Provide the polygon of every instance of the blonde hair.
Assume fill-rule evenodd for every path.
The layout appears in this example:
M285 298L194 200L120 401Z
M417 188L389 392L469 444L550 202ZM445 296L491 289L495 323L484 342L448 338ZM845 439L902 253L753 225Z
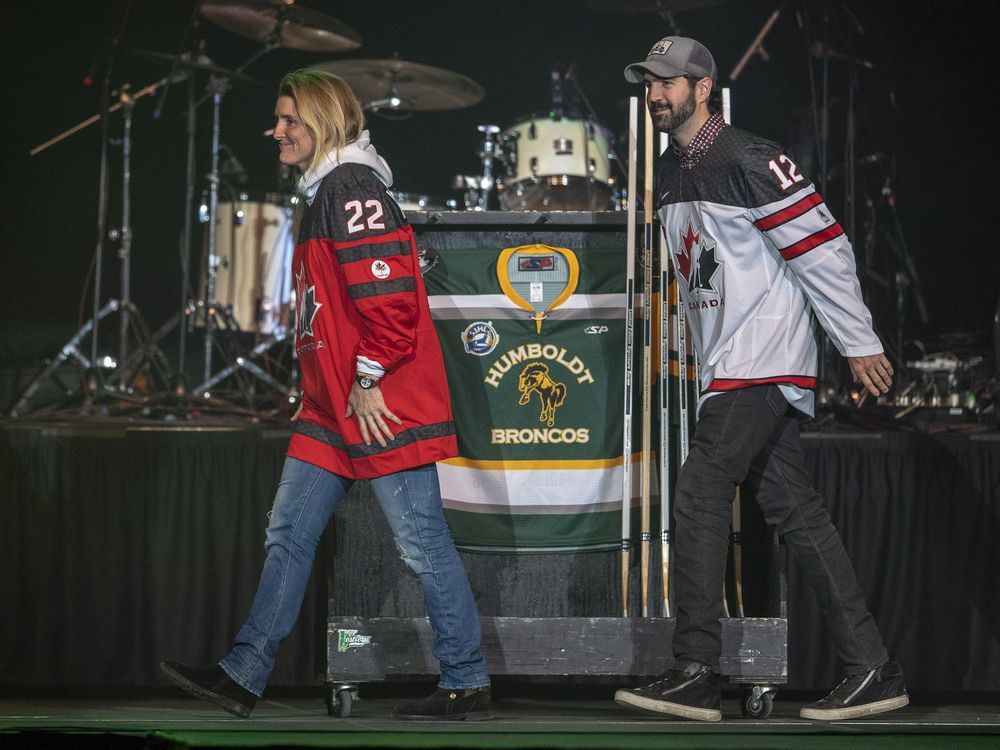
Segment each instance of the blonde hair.
M307 169L312 169L331 151L338 150L357 139L364 129L365 121L362 105L344 80L328 72L302 69L286 74L279 87L279 96L286 96L293 99L299 118L313 137L315 144Z

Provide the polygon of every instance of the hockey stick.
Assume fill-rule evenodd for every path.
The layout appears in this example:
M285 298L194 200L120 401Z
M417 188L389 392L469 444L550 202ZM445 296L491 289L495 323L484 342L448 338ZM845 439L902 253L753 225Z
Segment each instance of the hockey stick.
M670 341L671 309L675 302L676 289L670 286L668 249L665 233L661 231L659 238L660 301L660 435L661 439L659 455L660 481L661 574L661 617L672 617L670 594L671 492L672 494L670 463L671 458L670 421L669 407L670 401ZM661 133L659 152L663 154L668 144L668 136Z
M742 551L741 528L741 489L737 487L732 507L732 543L734 567L734 581L736 601L737 616L741 618L745 617L744 610L742 584Z
M629 561L631 544L632 450L632 386L634 343L634 313L635 277L636 162L637 98L632 96L629 101L628 184L627 236L626 247L625 349L624 378L622 494L621 600L623 617L628 617L629 585Z
M648 595L651 536L651 468L652 458L651 415L651 390L652 368L651 364L652 328L652 282L653 248L652 238L653 220L653 132L651 116L647 107L642 107L645 113L644 168L644 187L643 198L644 220L643 255L643 292L642 296L643 314L642 402L641 489L640 496L641 526L641 604L643 618L649 617Z
M689 450L688 378L687 353L687 326L683 299L681 295L679 285L684 282L683 277L676 277L677 289L677 312L675 318L675 336L677 344L678 360L678 404L680 421L679 425L680 465L686 460Z

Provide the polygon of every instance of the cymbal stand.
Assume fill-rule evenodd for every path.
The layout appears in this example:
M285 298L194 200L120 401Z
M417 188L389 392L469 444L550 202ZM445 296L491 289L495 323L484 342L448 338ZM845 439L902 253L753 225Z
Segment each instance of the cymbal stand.
M132 125L135 100L130 94L129 87L125 84L120 95L123 102L122 171L122 219L120 228L109 233L112 239L121 239L118 254L120 262L120 297L117 308L120 314L119 325L119 353L117 386L120 391L130 391L136 373L146 362L155 368L164 384L169 381L169 366L164 355L157 348L149 346L150 334L139 309L131 300L131 263L133 235L131 221L131 167ZM137 338L139 348L133 356L129 355L129 341L130 333ZM96 328L93 340L97 339Z
M493 169L493 163L496 153L496 135L501 130L498 126L490 124L478 125L478 131L484 134L484 138L478 154L482 161L483 173L481 178L478 202L476 210L487 210L490 194L494 186Z
M212 76L207 87L213 101L212 119L211 162L209 175L208 230L208 247L206 257L206 281L204 359L203 377L205 382L210 379L212 368L212 353L217 316L216 280L219 261L217 250L219 167L221 104L222 98L228 87L228 79ZM199 386L193 391L197 395L203 395L205 388Z
M217 271L220 263L218 253L218 213L220 174L219 162L221 121L221 102L229 84L226 78L212 76L208 86L213 101L211 153L211 163L209 177L208 222L208 246L206 256L206 279L204 309L204 327L205 333L203 382L193 389L193 395L207 398L211 397L210 389L242 368L283 395L291 396L291 389L278 381L251 360L288 338L287 330L281 326L267 339L256 346L245 355L230 356L216 341L216 331L229 328L229 324L219 325L216 319L223 314L216 298ZM213 347L218 349L222 357L230 360L217 374L212 374ZM249 401L251 394L245 391L244 395Z
M169 382L169 364L152 339L139 309L131 300L131 258L133 237L131 223L131 135L134 106L138 99L154 92L164 83L164 79L133 94L126 83L118 93L118 106L105 108L105 113L120 109L123 115L123 128L121 141L122 159L122 215L120 228L107 229L106 222L109 185L106 162L107 126L103 128L105 134L102 145L101 190L99 197L98 243L95 253L94 314L71 338L49 364L27 387L11 411L10 416L19 416L27 412L30 400L42 385L63 363L72 358L86 371L82 385L88 405L92 395L100 391L122 398L130 393L138 373L146 367L163 383ZM103 247L105 239L119 240L120 282L120 297L100 306ZM113 313L119 313L119 344L118 359L99 355L99 323ZM101 369L116 369L115 390L111 391L100 375ZM91 337L91 356L87 359L78 346L89 333ZM139 348L129 353L129 336L136 339Z
M581 84L575 74L574 66L572 66L565 72L564 80L569 81L572 85L576 94L585 107L592 122L601 127L604 127L585 93ZM622 177L622 181L627 183L626 163L622 160L614 143L613 139L609 139L609 146L610 155L615 166Z

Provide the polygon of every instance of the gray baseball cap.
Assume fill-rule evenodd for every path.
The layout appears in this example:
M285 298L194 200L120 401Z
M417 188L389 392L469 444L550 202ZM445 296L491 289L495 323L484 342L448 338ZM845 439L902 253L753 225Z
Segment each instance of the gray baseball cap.
M717 83L717 68L714 60L708 49L698 41L684 37L670 36L662 39L653 45L644 61L628 65L623 73L629 83L641 83L644 79L644 74L648 72L660 78L670 78L679 76L694 75L700 77L710 77L713 83Z

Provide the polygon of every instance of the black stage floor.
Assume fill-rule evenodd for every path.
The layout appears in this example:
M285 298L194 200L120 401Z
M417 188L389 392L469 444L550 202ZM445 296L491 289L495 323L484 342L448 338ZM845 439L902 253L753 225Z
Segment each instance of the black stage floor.
M309 747L461 748L905 748L1000 748L1000 705L980 695L976 704L925 702L916 697L912 705L894 713L858 720L825 724L798 719L802 700L779 698L769 720L743 720L736 695L724 699L722 723L710 723L665 719L630 712L613 704L610 689L606 698L524 698L511 693L497 697L494 720L486 722L401 722L391 719L391 708L400 698L361 698L349 719L328 717L321 698L298 695L262 700L249 720L241 720L193 699L159 693L152 697L120 698L0 698L0 748L190 748Z

